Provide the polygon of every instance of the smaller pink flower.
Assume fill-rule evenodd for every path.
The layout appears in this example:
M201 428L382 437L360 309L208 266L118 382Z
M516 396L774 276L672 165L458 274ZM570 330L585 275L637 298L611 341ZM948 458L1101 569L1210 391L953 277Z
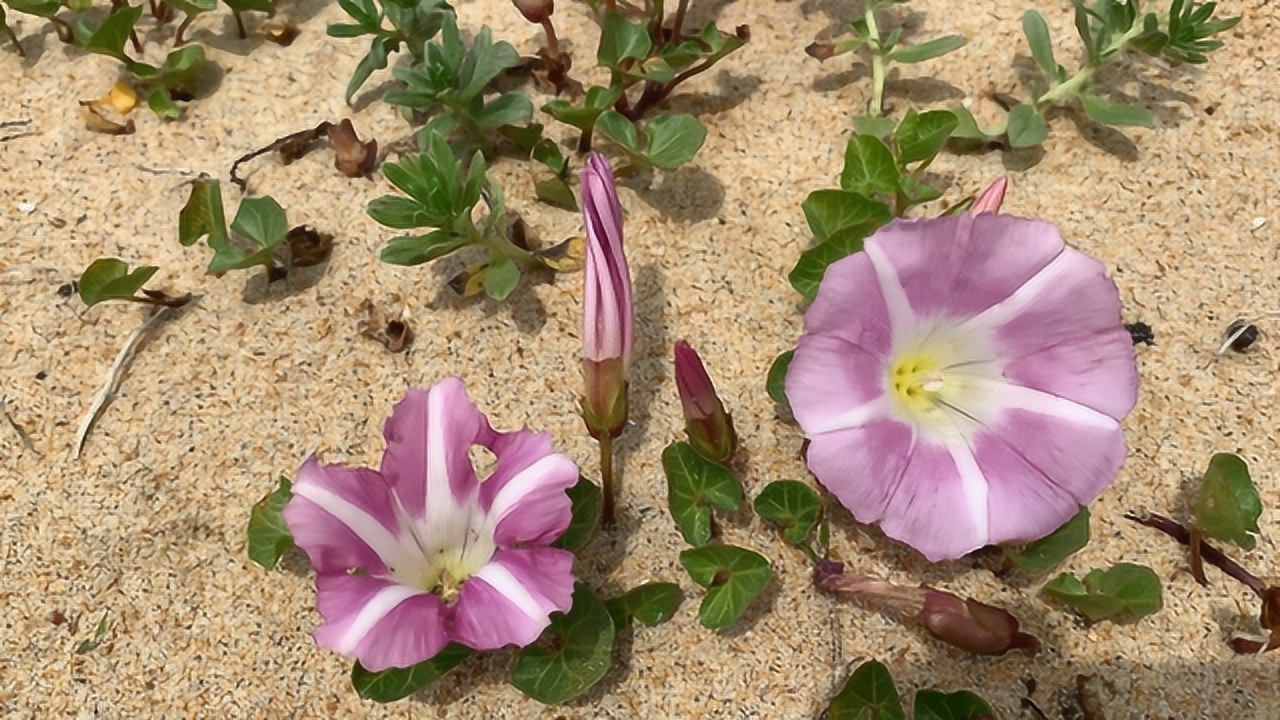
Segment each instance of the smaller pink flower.
M565 456L552 451L548 434L528 431L496 432L470 400L461 380L451 376L427 390L410 390L395 408L384 429L387 445L380 470L320 464L313 456L298 471L284 518L298 547L306 552L316 572L317 608L326 622L313 634L318 645L357 659L369 671L409 667L431 658L452 640L480 651L532 643L549 624L550 613L569 611L574 581L572 553L548 546L570 525L570 501L565 491L578 480L577 466ZM486 448L497 458L493 473L481 483L468 455L473 444Z
M586 378L584 413L588 427L596 438L605 432L617 437L627 419L627 374L632 357L634 316L631 280L623 246L622 210L618 199L612 170L606 158L598 153L591 153L582 172L582 201L587 241L587 252L584 277L584 370Z
M1111 484L1127 453L1120 423L1136 402L1138 377L1130 336L1121 323L1119 293L1100 262L1066 246L1054 225L1005 215L961 215L936 219L891 222L865 241L864 250L831 264L805 317L805 328L789 367L785 390L795 417L810 441L806 459L815 476L863 523L879 522L885 534L911 545L932 561L957 558L984 545L1039 539L1063 524Z

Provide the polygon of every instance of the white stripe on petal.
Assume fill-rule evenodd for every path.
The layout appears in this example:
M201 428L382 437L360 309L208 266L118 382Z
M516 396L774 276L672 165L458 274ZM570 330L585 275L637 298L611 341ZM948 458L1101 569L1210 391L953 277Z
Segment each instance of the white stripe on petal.
M446 442L446 429L452 419L447 404L452 401L460 406L465 401L465 397L461 399L448 397L443 384L438 384L429 392L426 423L427 427L426 448L426 521L429 525L456 514L458 506L451 487Z
M947 449L956 466L961 484L962 492L966 502L965 514L972 518L975 526L983 533L979 546L987 544L989 529L988 505L989 485L974 456L972 447L965 441L957 438L946 442Z
M1067 267L1073 260L1070 252L1064 250L1016 290L1007 298L997 303L981 313L965 322L966 326L980 328L991 331L1004 325L1025 311L1028 307L1047 286L1057 280L1064 274L1072 270Z
M380 621L400 604L409 598L425 593L407 586L395 584L383 588L369 599L333 649L341 654L353 655L357 646Z
M561 455L553 454L542 458L514 476L508 481L494 498L490 511L490 518L494 527L514 505L540 485L548 473L568 459Z
M806 427L806 434L811 437L830 432L860 427L881 419L897 419L908 424L913 424L910 418L899 418L895 416L893 402L887 393L883 393L874 399L850 410L813 423Z
M876 275L887 310L891 335L893 339L893 347L897 349L902 339L912 334L916 323L914 313L896 270L885 254L876 244L868 242L864 247ZM850 308L850 312L860 312L858 308Z
M546 616L547 612L528 590L508 569L497 563L488 563L472 576L473 579L478 578L484 581L516 607L521 612L528 617Z
M1119 426L1119 422L1110 416L1073 401L1038 390L1009 383L992 382L991 385L1004 385L993 388L1000 403L1005 409L1019 409L1035 413L1054 417L1076 424L1112 429Z
M393 531L363 509L334 492L310 483L300 484L293 487L294 494L312 502L346 526L371 548L388 566L394 566L401 555L400 542Z

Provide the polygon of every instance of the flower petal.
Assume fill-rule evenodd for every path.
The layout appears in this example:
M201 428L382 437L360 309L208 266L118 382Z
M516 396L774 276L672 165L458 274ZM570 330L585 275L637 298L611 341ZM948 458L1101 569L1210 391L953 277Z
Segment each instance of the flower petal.
M1076 504L1087 505L1108 486L1123 463L1127 451L1119 423L1111 417L1070 401L1028 389L1014 387L1007 395L1007 408L1003 421L990 429L1007 445L1057 486L1070 495ZM1063 522L1075 513L1073 509L1058 522Z
M860 523L873 523L882 517L910 457L914 433L907 424L891 420L882 420L865 426L835 431L812 436L806 455L807 465L824 487L834 494Z
M490 448L498 460L493 473L480 486L480 508L490 515L495 543L504 548L520 543L550 544L563 533L571 521L571 502L565 491L578 481L578 468L567 456L552 452L549 434L523 430L499 435Z
M813 303L804 313L805 334L830 334L842 338L874 355L886 357L890 354L892 338L889 315L874 267L866 253L856 253L829 265Z
M449 376L427 390L408 390L383 428L387 446L382 463L382 473L411 517L423 521L454 516L474 497L479 484L469 456L470 445L489 442L494 433L488 422L468 397L462 379Z
M1016 359L1005 367L1004 374L1015 383L1074 401L1120 420L1133 408L1137 398L1138 374L1131 336L1121 326L1109 330L1071 342L1053 345Z
M880 229L865 242L869 252L876 251L886 258L916 315L923 319L941 316L967 317L983 311L1008 297L1063 251L1065 245L1056 227L1046 222L1005 215L984 214L977 217L962 214L952 217L910 221L895 221ZM847 313L857 306L848 306L844 309Z
M343 573L356 567L370 574L382 574L401 557L401 526L389 486L378 472L363 468L350 469L339 465L323 466L312 456L299 469L292 487L293 496L283 510L283 516L296 544L306 553L317 573Z
M884 511L881 527L885 534L908 544L920 552L931 562L958 558L989 543L988 532L988 484L968 446L958 440L945 444L919 440L897 486Z
M887 356L875 355L835 333L802 336L799 340L785 380L785 392L797 421L809 437L826 432L858 426L884 416L887 404L874 402L879 399L886 399Z
M347 656L355 656L366 669L376 672L392 667L408 667L431 658L448 643L443 620L445 607L438 597L401 585L367 576L339 574L317 576L317 608L327 622L313 633L318 645Z
M1072 495L1032 465L1007 444L1002 436L995 432L985 431L977 434L974 440L974 456L989 485L988 515L989 519L988 543L995 544L1016 541L1032 541L1041 538L1056 529L1078 512L1079 506Z
M571 608L574 579L572 572L573 556L569 551L547 548L501 549L489 564L473 575L464 583L454 607L454 639L477 650L489 650L512 644L523 647L533 642L550 623L550 613L555 611L566 612Z

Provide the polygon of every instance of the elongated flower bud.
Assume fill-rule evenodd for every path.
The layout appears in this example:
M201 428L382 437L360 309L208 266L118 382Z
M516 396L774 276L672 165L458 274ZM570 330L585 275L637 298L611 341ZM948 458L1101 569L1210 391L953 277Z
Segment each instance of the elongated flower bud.
M1002 204L1008 185L1008 176L1002 176L993 182L981 193L970 207L969 212L972 216L977 216L985 213L998 214Z
M539 24L550 18L554 11L554 0L512 0L513 4L523 16L527 20L532 23Z
M737 440L730 415L726 411L698 354L686 341L680 340L674 344L675 379L686 423L686 430L691 444L696 451L709 459L722 463L731 458L737 445Z
M582 201L587 241L587 252L584 276L584 367L586 390L583 401L584 418L592 436L598 438L607 432L612 438L618 436L627 420L627 375L632 356L634 319L631 280L623 248L622 214L611 167L603 155L591 153L582 172Z

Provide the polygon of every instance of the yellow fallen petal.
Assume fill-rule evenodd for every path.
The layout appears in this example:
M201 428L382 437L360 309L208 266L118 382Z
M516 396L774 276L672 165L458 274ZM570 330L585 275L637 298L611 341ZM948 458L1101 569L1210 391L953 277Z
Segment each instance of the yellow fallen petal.
M573 236L552 247L536 252L535 256L544 264L556 272L561 273L571 273L581 271L584 265L586 247L584 238L580 236Z
M109 104L121 115L126 115L132 111L136 106L138 102L138 96L136 91L131 84L123 80L119 80L113 86L106 99Z

